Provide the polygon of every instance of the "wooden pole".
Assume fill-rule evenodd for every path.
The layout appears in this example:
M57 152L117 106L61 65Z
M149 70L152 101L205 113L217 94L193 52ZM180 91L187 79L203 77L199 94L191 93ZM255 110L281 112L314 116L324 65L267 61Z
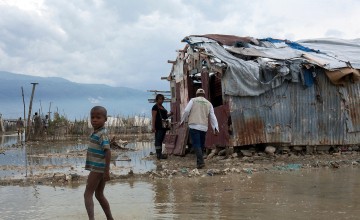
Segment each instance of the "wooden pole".
M43 112L41 100L39 100L40 105L39 114L40 118L42 116Z
M25 122L26 120L26 109L24 95L24 91L22 86L21 88L22 92L23 106L23 118L25 126L25 130L26 130L28 125L27 126ZM25 166L26 170L25 177L27 177L27 164L28 166L27 162L28 164L27 159L27 152L26 145L24 145L25 155ZM25 135L24 139L27 140L25 139L27 134L25 131L24 134L25 132L24 136ZM19 134L22 135L22 134L23 133Z
M30 83L33 85L32 92L30 100L28 115L27 123L28 125L26 131L26 137L25 141L28 141L30 137L30 120L31 118L32 104L35 91L35 88L38 83Z
M22 132L24 132L24 137L28 134L25 134L26 129L27 127L26 122L25 124L26 120L26 109L24 95L24 91L22 86L21 88L22 92L23 108L23 114L24 128L25 130L22 130L20 136L22 138L23 133Z
M50 121L51 107L52 102L50 102L49 106L48 117L49 122Z
M24 92L23 87L21 87L22 93L23 107L23 117L24 123L26 120L26 109L24 96Z

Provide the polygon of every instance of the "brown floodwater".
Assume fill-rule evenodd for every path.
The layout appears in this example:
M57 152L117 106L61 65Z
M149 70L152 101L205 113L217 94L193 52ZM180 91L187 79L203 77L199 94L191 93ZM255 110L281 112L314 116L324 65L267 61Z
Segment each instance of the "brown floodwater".
M125 179L107 184L105 191L115 219L267 219L271 220L292 219L314 219L318 220L341 219L359 219L360 213L360 167L349 167L335 169L326 168L314 169L296 169L292 171L281 170L277 171L261 172L245 175L232 174L224 175L205 176L193 178L176 176L163 179L155 179L143 180ZM48 186L37 183L31 186L0 186L0 218L5 220L12 219L87 219L83 200L84 184L64 186ZM52 144L48 146L37 145L17 147L11 147L18 142L16 136L3 136L0 143L4 154L0 154L0 178L16 178L43 172L58 172L88 174L83 171L84 159L83 153L88 145L82 143L66 145ZM152 142L134 142L127 145L133 151L119 152L113 159L113 172L128 172L131 168L136 174L157 168L153 161L144 159L152 149ZM95 202L96 219L106 219L99 205ZM123 161L124 158L130 158L130 161Z
M20 139L15 135L8 135L6 136L0 136L0 149L2 153L0 156L0 179L11 179L28 177L34 175L42 175L55 173L76 174L85 176L89 173L84 170L86 150L88 146L80 141L75 144L56 142L37 142L29 144L18 145ZM130 142L125 147L131 150L123 151L124 150L112 151L112 159L111 166L112 173L119 175L126 174L131 170L135 173L144 173L153 169L156 167L153 161L144 159L149 156L150 152L154 151L152 142Z
M105 191L115 219L267 219L271 220L288 219L315 219L319 220L326 219L359 219L360 213L360 177L358 168L341 168L337 170L325 169L278 173L258 173L244 178L237 175L215 176L210 176L194 178L184 178L158 179L150 181L134 181L128 180L107 185ZM0 187L1 202L0 211L0 219L86 219L86 213L83 202L84 185L71 188L67 187L55 187L35 185L31 187L8 186ZM105 219L98 203L95 203L95 211L97 219Z

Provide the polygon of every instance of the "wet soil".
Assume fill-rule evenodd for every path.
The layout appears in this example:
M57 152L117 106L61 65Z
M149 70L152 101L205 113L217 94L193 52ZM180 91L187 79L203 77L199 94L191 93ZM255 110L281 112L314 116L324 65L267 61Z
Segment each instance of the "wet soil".
M222 175L206 176L195 178L182 177L174 178L147 178L140 180L135 178L123 179L112 181L106 185L105 194L111 206L114 219L254 219L258 220L263 219L271 220L286 219L298 220L305 219L327 220L332 219L357 219L360 214L360 204L358 196L360 192L360 185L359 167L340 167L336 169L305 169L288 172L256 172L245 176L241 175ZM59 186L34 185L25 187L15 186L0 186L1 199L6 202L0 206L0 219L47 219L87 219L83 201L84 184L78 184ZM95 206L95 219L106 219L100 207L96 201Z
M183 157L170 155L164 160L159 160L151 153L154 149L151 141L144 141L143 135L140 139L131 141L127 144L125 149L112 150L111 177L111 182L115 183L125 179L130 180L175 179L232 175L242 178L246 178L256 173L289 173L293 171L302 171L321 168L330 169L336 169L348 167L356 167L360 164L359 151L341 151L331 154L322 152L311 155L298 155L294 152L269 155L263 152L256 152L249 156L240 156L236 155L224 156L214 155L205 160L206 166L202 169L196 169L196 160L194 154L188 154ZM88 172L84 170L84 165L87 145L85 140L80 139L76 141L44 142L29 142L25 144L11 140L9 145L1 146L0 163L0 185L18 185L25 186L34 184L59 186L64 185L76 185L85 183Z

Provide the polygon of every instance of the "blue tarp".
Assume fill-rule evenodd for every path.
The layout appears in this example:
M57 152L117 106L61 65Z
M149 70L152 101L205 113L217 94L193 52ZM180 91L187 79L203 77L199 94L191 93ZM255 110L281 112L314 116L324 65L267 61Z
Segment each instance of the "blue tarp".
M273 43L284 43L288 45L290 47L294 49L295 49L307 52L311 52L320 53L320 51L319 50L315 50L304 46L298 43L287 40L282 40L270 38L263 38L265 39L260 39L260 41L267 41Z

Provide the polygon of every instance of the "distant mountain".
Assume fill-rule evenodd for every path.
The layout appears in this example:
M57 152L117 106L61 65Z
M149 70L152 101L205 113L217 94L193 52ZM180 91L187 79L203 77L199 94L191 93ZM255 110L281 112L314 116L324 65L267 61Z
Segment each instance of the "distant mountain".
M44 114L49 111L50 104L51 102L51 112L57 112L71 119L87 117L91 108L96 105L102 105L106 107L110 115L120 115L124 116L133 115L150 115L150 110L152 105L148 103L147 99L152 95L144 91L123 87L115 87L99 84L85 84L75 83L59 77L39 77L0 71L0 112L4 118L15 118L23 116L23 105L21 91L21 87L23 87L25 96L26 112L28 111L30 97L32 89L32 82L40 83L36 86L32 113L40 111Z

